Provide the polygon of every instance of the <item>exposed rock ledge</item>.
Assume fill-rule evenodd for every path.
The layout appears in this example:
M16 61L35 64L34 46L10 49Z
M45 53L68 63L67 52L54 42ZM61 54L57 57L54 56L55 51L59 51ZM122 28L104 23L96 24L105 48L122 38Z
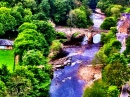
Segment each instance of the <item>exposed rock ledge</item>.
M95 80L101 79L102 75L101 71L102 69L102 67L100 66L96 66L89 65L85 66L80 67L79 71L78 69L78 75L80 79L86 81L87 84L86 84L84 88L85 88L92 85Z

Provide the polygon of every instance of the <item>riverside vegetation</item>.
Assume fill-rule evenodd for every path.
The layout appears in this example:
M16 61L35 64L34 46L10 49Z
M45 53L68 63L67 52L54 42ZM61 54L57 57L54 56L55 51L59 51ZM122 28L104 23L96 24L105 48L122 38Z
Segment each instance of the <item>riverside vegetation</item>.
M120 42L116 39L115 35L116 29L110 27L115 27L121 12L130 12L130 8L128 7L130 3L128 0L106 0L108 1L102 0L44 0L0 0L0 38L8 38L14 39L14 43L13 48L14 55L12 55L12 60L14 60L13 56L19 56L17 67L16 65L13 70L7 69L14 65L12 65L14 61L10 61L10 56L6 59L7 63L1 63L0 74L0 97L49 97L49 89L52 77L52 67L49 61L57 55L49 56L51 51L56 52L54 51L60 50L62 42L66 41L66 36L61 32L56 32L50 21L51 20L57 25L63 25L71 27L86 28L93 25L91 18L90 20L91 11L88 6L90 6L94 3L91 2L97 3L97 7L101 9L105 13L107 17L101 26L101 29L111 30L107 34L103 33L102 34L101 42L103 43L103 47L97 52L93 61L94 64L102 64L102 79L98 81L94 82L94 84L90 87L86 88L83 97L96 97L95 94L98 97L118 97L121 87L125 82L129 80L130 69L127 65L129 62L129 37L126 43L127 50L121 54L119 53L121 46ZM95 60L98 58L100 60Z

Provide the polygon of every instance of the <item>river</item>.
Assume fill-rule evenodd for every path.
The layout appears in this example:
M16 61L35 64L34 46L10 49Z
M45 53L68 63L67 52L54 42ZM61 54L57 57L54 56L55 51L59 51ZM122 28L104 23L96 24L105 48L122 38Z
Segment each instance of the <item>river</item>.
M85 84L87 84L86 82L80 79L79 78L77 72L78 74L78 69L79 69L81 65L89 65L95 54L99 49L100 48L99 46L100 44L98 43L100 39L100 35L96 35L99 36L99 40L96 36L95 40L93 40L95 44L88 44L86 43L82 44L82 46L71 48L66 48L63 50L69 53L67 57L70 62L69 61L69 66L65 66L64 69L60 69L56 71L54 71L53 76L53 80L52 78L49 94L50 92L50 97L82 97L83 92L83 88ZM94 23L94 27L96 28L100 28L99 27L103 20L100 16L101 15L98 15L93 13L91 17L92 17ZM87 39L86 37L85 42ZM97 39L97 43L96 41Z

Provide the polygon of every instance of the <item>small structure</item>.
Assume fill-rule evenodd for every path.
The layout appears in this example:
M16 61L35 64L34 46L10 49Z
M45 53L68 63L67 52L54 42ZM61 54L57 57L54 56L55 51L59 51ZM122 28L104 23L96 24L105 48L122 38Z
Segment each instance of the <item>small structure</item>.
M122 13L121 17L117 24L117 27L118 33L129 34L130 34L130 13Z
M0 49L12 49L13 43L14 42L6 39L0 39Z

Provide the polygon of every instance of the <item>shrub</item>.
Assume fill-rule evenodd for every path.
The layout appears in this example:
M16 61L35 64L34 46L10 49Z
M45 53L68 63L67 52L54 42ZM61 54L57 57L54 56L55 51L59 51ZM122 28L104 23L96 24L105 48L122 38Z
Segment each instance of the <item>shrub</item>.
M60 39L66 39L67 38L65 33L63 32L57 32L56 35L57 38Z
M98 81L94 82L94 84L90 87L86 88L84 92L83 97L107 97L107 86L101 81Z
M78 8L77 9L71 10L69 14L69 17L67 21L67 25L72 27L85 28L87 27L87 17L85 11L82 10Z
M103 29L110 30L111 27L115 27L116 25L116 19L115 21L114 17L107 17L101 25L100 28Z

